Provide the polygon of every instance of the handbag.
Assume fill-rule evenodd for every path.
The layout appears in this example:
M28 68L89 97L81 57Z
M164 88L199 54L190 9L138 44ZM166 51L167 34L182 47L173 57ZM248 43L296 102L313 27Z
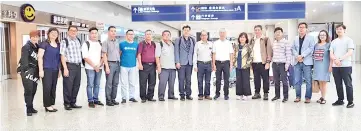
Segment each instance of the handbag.
M312 80L312 92L315 93L319 93L320 90L319 81L314 80L313 82Z

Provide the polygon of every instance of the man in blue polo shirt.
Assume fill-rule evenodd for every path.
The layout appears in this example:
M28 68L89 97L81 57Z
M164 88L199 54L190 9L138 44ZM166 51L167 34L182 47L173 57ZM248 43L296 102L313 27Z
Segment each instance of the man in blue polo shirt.
M128 86L129 88L129 101L136 102L138 101L134 98L135 89L136 75L137 68L136 70L136 60L138 45L134 40L134 31L132 30L127 30L126 33L126 41L120 43L121 59L121 83L122 87L121 88L122 100L122 104L126 103L127 96L126 91Z

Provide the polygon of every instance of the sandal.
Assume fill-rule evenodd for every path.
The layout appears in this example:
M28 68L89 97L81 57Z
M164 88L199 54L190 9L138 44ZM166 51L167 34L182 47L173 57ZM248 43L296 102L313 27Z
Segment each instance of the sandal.
M326 100L322 98L321 102L319 103L322 104L326 104Z
M323 99L321 96L318 101L317 99L317 103L321 103Z

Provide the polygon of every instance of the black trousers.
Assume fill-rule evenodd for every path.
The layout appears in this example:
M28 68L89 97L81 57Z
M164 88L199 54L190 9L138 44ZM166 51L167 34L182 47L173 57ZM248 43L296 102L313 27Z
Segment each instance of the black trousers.
M69 75L68 77L64 77L64 71L62 68L63 82L63 91L64 105L71 105L76 103L77 96L79 91L81 79L81 66L79 62L79 64L67 63L67 67L69 71Z
M54 105L55 105L56 92L56 88L58 79L58 76L59 70L48 69L44 69L44 78L42 78L43 88L43 103L44 107L48 107Z
M139 75L140 93L140 97L142 100L153 99L154 94L154 90L156 83L156 67L155 63L143 63L143 70L139 70ZM147 82L148 84L148 89L147 86Z
M346 88L347 101L349 102L353 102L353 93L352 76L352 67L333 67L333 72L332 72L334 79L337 91L338 99L338 100L342 101L344 100L344 96L343 83L345 84Z
M269 69L266 70L265 68L265 64L259 63L253 63L252 65L254 77L255 93L258 94L260 93L261 85L261 80L262 78L263 88L263 92L265 93L269 93Z
M287 72L285 70L285 63L275 63L275 61L272 65L274 81L275 81L275 93L276 97L280 97L280 81L282 81L283 87L283 97L287 99L288 99L288 90L289 88L288 83Z
M220 92L222 76L223 74L224 85L223 89L224 91L224 95L227 96L229 95L229 85L230 69L230 61L216 61L216 92L216 96L220 96Z
M38 71L35 69L30 69L25 72L22 72L21 74L22 82L24 89L24 97L27 109L28 108L33 108L33 103L34 97L36 93L37 89L37 82L39 77L38 76Z
M242 95L246 96L253 95L251 94L250 79L250 68L246 68L248 69L236 69L236 95L240 96Z

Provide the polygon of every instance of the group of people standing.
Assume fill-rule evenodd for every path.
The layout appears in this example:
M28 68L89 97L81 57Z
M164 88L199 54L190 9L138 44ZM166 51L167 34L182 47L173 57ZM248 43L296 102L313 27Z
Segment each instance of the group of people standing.
M295 102L301 102L301 86L304 80L306 81L305 103L310 103L312 95L312 80L317 81L320 86L322 96L317 102L325 105L326 85L330 78L330 72L334 77L338 96L338 100L331 105L344 105L343 82L346 86L348 108L353 108L352 71L351 57L354 47L353 40L343 34L346 28L343 24L336 27L337 38L330 43L328 32L323 30L319 33L317 44L312 36L307 35L307 23L300 23L298 27L299 35L291 44L283 36L283 29L279 27L274 29L275 37L274 41L262 34L262 25L254 26L255 36L250 39L246 32L241 33L237 39L237 43L232 45L227 39L227 33L225 29L220 29L219 33L220 39L214 42L208 41L208 34L205 30L201 32L201 40L197 42L194 38L190 36L191 27L185 25L182 29L183 35L172 42L170 31L166 30L162 32L162 40L158 43L152 41L152 30L145 30L145 40L138 43L134 42L134 30L126 30L126 40L120 43L116 38L116 27L112 26L108 27L108 39L102 42L98 38L98 28L89 28L89 41L82 42L76 37L78 28L74 26L68 26L68 35L64 40L58 41L59 31L55 28L50 28L47 33L48 39L38 44L39 36L37 31L30 32L30 41L23 47L18 69L24 85L24 93L28 116L38 112L33 107L33 101L37 87L38 80L42 79L43 89L43 102L46 112L56 112L55 104L56 94L56 88L58 77L63 76L63 95L65 111L83 107L76 104L77 96L79 91L81 78L81 64L84 64L87 80L88 107L93 108L97 105L104 105L99 99L99 87L103 69L106 77L105 92L107 106L120 105L116 100L119 81L121 82L122 104L127 101L138 102L135 97L136 79L136 74L139 69L140 98L142 103L149 101L157 101L153 98L157 77L159 78L158 91L158 101L165 101L165 91L168 84L168 90L167 99L172 100L179 100L174 94L174 87L177 73L180 101L193 100L191 86L191 76L193 71L197 72L198 86L198 100L216 100L220 98L221 82L222 78L224 82L224 100L229 100L229 78L231 69L236 68L236 98L245 100L252 95L250 80L250 70L253 69L255 93L252 99L261 99L261 85L263 89L263 99L268 101L269 85L269 70L272 63L275 85L275 96L272 101L280 99L280 85L282 80L283 92L283 102L288 101L288 92L289 86L287 72L293 69L296 92ZM210 83L212 71L216 71L216 90L214 98L210 97ZM292 63L293 59L297 62Z

